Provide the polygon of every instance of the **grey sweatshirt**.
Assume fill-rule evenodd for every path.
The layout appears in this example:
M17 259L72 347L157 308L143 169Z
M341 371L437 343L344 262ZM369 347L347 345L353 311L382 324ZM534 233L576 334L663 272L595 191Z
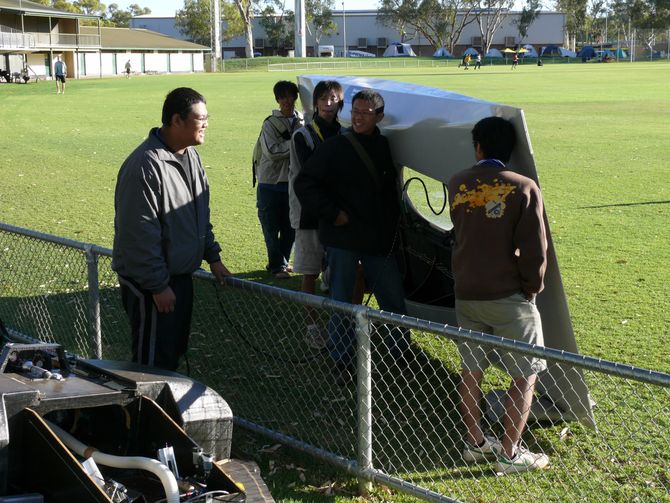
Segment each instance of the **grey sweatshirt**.
M113 251L112 269L120 275L134 280L142 288L158 294L167 287L171 276L192 273L200 267L203 259L210 263L220 260L220 246L215 240L210 222L209 195L208 181L198 154L192 147L186 149L182 163L157 136L158 127L151 130L148 137L124 162L118 174L115 196L115 233Z

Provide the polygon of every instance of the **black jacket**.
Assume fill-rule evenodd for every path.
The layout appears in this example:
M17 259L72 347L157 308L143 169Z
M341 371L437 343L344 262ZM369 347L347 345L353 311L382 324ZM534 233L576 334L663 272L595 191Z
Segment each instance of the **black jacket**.
M372 255L387 255L391 250L399 218L399 193L398 172L392 158L387 139L376 130L372 136L361 136L349 131L326 140L313 154L295 181L295 191L305 211L319 217L319 238L324 245L356 251ZM373 162L377 177L372 175L347 138L346 134L353 134L363 147ZM349 222L341 227L334 224L340 210L347 212Z

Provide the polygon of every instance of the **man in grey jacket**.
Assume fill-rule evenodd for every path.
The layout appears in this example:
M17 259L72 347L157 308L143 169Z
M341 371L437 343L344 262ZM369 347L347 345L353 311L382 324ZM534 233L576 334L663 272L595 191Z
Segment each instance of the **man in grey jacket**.
M123 305L130 320L132 333L132 358L135 362L176 371L181 356L186 353L189 338L193 298L192 273L200 267L203 260L207 261L213 274L220 283L231 274L221 261L219 244L215 241L210 220L208 181L198 153L192 147L203 143L209 122L205 98L191 88L178 88L167 94L162 111L162 127L152 129L148 137L124 162L119 172L115 194L115 231L112 268L119 276Z

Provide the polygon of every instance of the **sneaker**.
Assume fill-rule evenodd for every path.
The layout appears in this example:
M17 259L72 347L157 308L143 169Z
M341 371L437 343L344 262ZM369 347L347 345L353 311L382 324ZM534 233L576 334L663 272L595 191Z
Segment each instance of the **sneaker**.
M501 442L493 436L485 435L484 438L484 444L481 446L474 446L466 441L462 454L463 460L471 463L496 459L503 450Z
M518 446L516 453L512 459L508 459L504 454L500 456L496 464L496 474L501 475L544 469L549 463L549 457L543 453L533 453L524 447Z
M282 270L274 274L274 277L277 279L288 279L291 277L288 271L284 270Z
M313 349L321 350L326 347L327 342L327 338L322 328L315 324L311 324L306 327L306 330L304 340L307 346Z
M329 270L327 267L323 272L322 270L321 277L320 290L325 293L329 291Z

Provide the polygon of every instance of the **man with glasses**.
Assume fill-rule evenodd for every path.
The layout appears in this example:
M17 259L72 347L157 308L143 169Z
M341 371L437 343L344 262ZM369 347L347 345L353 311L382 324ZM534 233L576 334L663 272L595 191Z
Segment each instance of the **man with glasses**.
M118 274L124 308L130 320L132 336L132 361L169 370L177 370L181 356L186 353L190 331L193 297L192 273L206 260L219 283L231 274L220 259L221 248L214 238L210 218L208 181L199 156L193 146L204 143L209 118L204 97L191 88L178 88L168 94L163 105L161 127L152 129L148 137L124 162L118 174L115 196L115 231L112 268Z
M384 118L384 99L375 90L365 89L353 96L351 114L352 126L351 130L327 140L314 153L296 179L295 189L304 211L317 216L319 220L319 238L327 250L331 298L350 303L354 292L358 263L362 264L367 285L374 293L382 310L405 314L404 294L401 277L394 255L400 212L399 174L393 161L387 138L380 133L377 125ZM337 384L344 384L352 378L354 371L354 331L350 320L335 313L329 323L329 353L335 365L334 376ZM408 331L394 330L386 341L392 355L399 360L409 347L409 335Z

